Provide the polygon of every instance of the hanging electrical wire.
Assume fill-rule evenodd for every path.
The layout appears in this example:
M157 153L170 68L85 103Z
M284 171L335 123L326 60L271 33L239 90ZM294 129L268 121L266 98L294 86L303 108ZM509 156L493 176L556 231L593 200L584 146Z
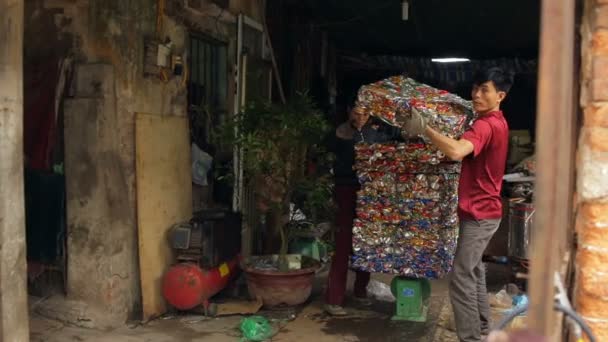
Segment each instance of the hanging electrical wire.
M187 56L184 56L183 61L183 65L182 78L180 86L181 89L183 89L187 88L189 77L189 69L188 60Z

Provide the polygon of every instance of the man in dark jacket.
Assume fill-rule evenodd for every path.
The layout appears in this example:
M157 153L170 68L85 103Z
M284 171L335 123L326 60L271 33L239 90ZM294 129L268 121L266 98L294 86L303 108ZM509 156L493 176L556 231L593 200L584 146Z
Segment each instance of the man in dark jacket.
M335 183L335 199L338 207L336 218L335 250L329 275L326 296L325 312L335 316L342 316L347 314L343 307L345 297L349 258L352 251L352 235L353 221L355 217L356 201L356 194L359 189L359 183L355 172L353 168L355 156L354 146L358 143L381 143L401 139L400 130L370 118L369 111L362 105L356 104L349 114L349 119L337 128L333 137L331 149L337 155L334 167ZM354 288L354 297L363 304L372 304L367 298L366 289L370 279L370 273L357 270Z

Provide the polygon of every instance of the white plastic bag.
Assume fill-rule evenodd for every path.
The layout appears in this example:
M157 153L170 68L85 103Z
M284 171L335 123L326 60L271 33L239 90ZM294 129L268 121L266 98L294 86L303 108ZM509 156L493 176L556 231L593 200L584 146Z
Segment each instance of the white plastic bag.
M211 168L213 159L210 155L203 151L194 143L192 143L191 148L192 170L192 182L203 187L208 185L207 179L207 175Z
M490 295L489 298L489 302L490 306L499 309L506 310L511 308L512 306L512 297L507 293L506 289L503 289L494 295Z
M392 293L390 286L381 282L375 280L371 280L367 287L367 292L369 297L372 297L379 301L390 302L395 302L395 298Z

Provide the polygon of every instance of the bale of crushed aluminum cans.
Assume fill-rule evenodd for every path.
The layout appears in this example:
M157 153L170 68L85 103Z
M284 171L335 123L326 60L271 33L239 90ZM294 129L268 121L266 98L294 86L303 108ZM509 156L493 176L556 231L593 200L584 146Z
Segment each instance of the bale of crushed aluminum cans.
M399 144L357 145L355 167L361 186L357 200L357 215L353 229L353 268L371 272L388 273L418 278L441 278L451 270L458 234L458 185L460 173L460 163L449 162L442 153L423 139ZM358 103L369 109L371 114L394 126L401 126L414 107L428 119L429 125L441 133L453 138L459 138L475 118L471 103L453 94L426 85L404 76L396 76L359 88Z
M394 126L401 126L404 118L411 114L411 108L415 108L429 120L429 125L443 134L453 138L461 137L468 124L475 118L471 102L463 99L454 94L425 85L405 76L394 76L372 84L362 86L358 93L358 103L369 109L372 115Z
M441 152L423 139L400 144L357 145L355 166L361 185L357 200L357 217L354 222L352 267L359 270L400 275L418 278L441 278L451 270L458 234L458 185L460 173L460 163L449 162ZM443 134L453 138L459 138L475 118L471 103L455 95L426 85L404 76L395 76L360 88L357 102L369 110L372 115L394 126L402 126L403 119L411 115L411 109L415 108L428 119L429 125Z
M354 269L377 273L388 273L416 278L441 278L451 270L458 233L457 203L458 183L460 172L460 163L448 162L433 148L429 145L418 143L357 145L355 166L361 185L357 198L357 215L353 229L353 250L352 265Z

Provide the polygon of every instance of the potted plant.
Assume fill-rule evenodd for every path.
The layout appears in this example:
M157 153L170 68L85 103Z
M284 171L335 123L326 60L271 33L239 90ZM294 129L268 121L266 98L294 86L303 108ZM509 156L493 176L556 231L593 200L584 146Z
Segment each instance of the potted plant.
M252 257L243 264L250 292L254 296L261 297L267 307L282 304L295 305L306 301L310 295L315 272L320 265L312 259L302 258L302 267L292 267L294 262L288 254L289 234L289 224L292 219L292 205L297 202L313 221L322 213L327 211L331 204L331 178L328 172L323 172L321 167L311 167L310 161L312 156L316 158L316 165L323 165L329 161L328 154L323 151L322 142L330 130L330 126L322 113L317 110L307 94L300 94L283 104L274 104L267 102L251 102L243 112L222 126L222 143L228 143L243 150L243 169L245 180L255 190L257 207L261 215L265 217L271 245L274 239L279 241L277 254Z

